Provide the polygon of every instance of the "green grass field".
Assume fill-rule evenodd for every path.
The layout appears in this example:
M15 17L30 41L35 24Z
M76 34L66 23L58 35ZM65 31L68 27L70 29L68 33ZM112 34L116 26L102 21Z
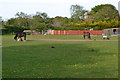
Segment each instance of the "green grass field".
M83 39L83 37L79 35L58 35L52 36L54 35L46 36L40 36L42 35L36 36L28 36L27 40L29 41L23 42L17 42L13 40L13 36L9 35L6 35L2 36L3 40L2 51L3 51L2 55L3 63L3 74L2 72L3 78L117 78L118 76L118 42L116 41L95 41L87 42L83 41L75 42L71 41L67 42L57 41L50 41L34 40L28 40L31 39L31 38L38 39ZM101 36L92 36L93 39L101 39ZM112 37L110 38L114 40L116 39L117 41L117 37ZM55 46L55 48L51 48L51 46Z
M29 38L42 39L63 39L61 40L66 39L84 39L83 36L84 35L38 35L36 36L32 35L34 36L29 36ZM91 39L102 39L102 35L91 35ZM112 40L117 40L118 38L118 36L107 36ZM87 40L87 37L86 38Z

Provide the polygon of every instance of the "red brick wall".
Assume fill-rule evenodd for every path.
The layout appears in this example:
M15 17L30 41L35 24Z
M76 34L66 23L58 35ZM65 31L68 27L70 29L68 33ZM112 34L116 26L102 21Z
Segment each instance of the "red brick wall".
M50 34L57 35L83 35L83 32L90 32L91 35L102 35L102 32L104 31L100 30L92 30L94 31L86 30L88 31L84 30L52 30L52 33Z

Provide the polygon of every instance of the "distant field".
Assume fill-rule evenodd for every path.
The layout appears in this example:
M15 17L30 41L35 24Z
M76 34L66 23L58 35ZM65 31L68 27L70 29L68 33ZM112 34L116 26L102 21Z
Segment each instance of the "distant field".
M28 38L32 38L41 39L84 39L83 36L84 35L39 35L35 36L37 35L30 36L32 35L28 36ZM102 35L91 35L91 39L102 39ZM118 36L107 36L112 40L117 40L118 38ZM86 38L87 40L87 37Z
M3 38L3 51L2 55L3 61L3 78L117 78L118 76L118 42L116 41L105 41L95 42L97 41L88 42L84 41L80 42L66 42L58 41L60 42L52 41L34 40L30 40L31 38L36 39L83 39L83 36L79 35L45 35L47 36L39 35L38 36L32 35L34 36L29 35L26 42L17 42L13 40L13 36L11 35L4 35ZM102 36L91 36L93 40L94 39L102 39ZM110 37L110 39L115 40L117 40L117 38L115 35L114 37ZM51 48L51 46L55 46L55 48Z

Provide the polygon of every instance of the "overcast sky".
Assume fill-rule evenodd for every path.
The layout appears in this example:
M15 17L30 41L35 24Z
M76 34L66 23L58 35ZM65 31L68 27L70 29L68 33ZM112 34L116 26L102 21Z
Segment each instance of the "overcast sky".
M96 5L105 4L110 4L114 5L118 10L118 4L119 0L0 0L0 17L1 15L3 19L6 20L10 18L15 17L15 14L18 12L23 12L29 14L35 14L37 12L46 12L50 18L51 17L59 16L66 17L70 17L70 6L73 5L78 4L84 7L84 9L88 10L92 10L90 9L92 8Z

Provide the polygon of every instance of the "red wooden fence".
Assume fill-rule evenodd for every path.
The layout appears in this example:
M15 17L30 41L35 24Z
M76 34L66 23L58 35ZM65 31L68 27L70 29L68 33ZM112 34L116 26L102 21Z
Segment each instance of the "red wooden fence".
M102 35L103 31L101 30L91 30L93 31L87 30L52 30L51 34L54 35L83 35L83 32L90 32L91 35Z

